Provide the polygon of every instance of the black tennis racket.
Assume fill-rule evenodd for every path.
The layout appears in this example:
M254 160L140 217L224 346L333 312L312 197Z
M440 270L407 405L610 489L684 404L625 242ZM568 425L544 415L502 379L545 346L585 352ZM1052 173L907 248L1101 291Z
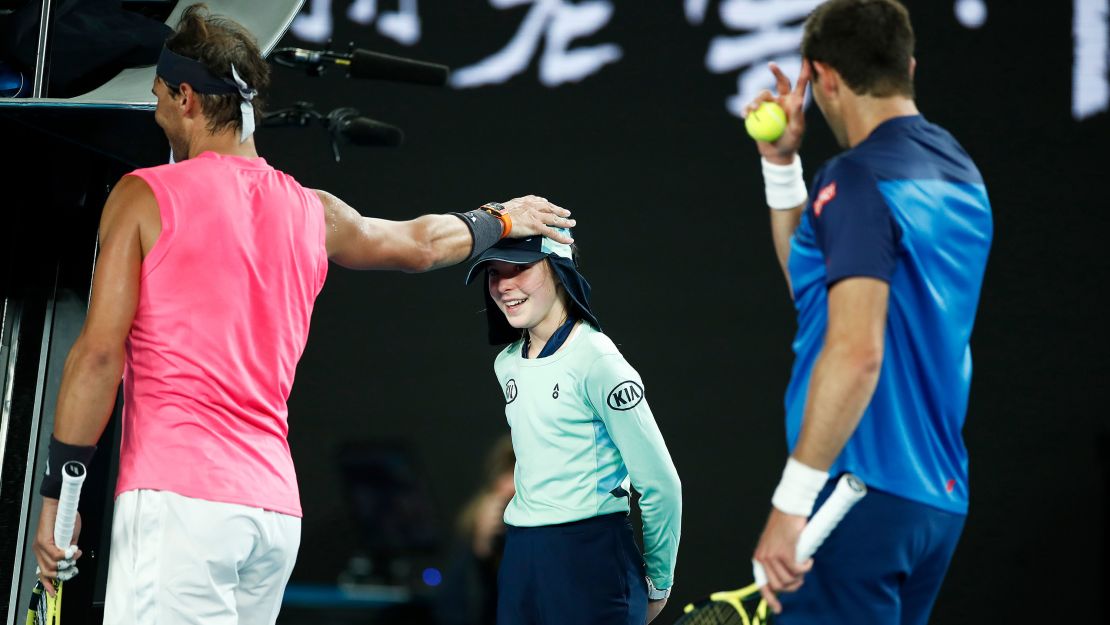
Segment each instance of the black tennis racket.
M769 622L770 613L759 589L766 583L765 574L758 562L753 562L754 583L736 590L717 592L684 608L684 613L674 625L764 625ZM855 475L845 474L840 479L832 494L810 520L802 532L797 545L796 560L800 563L809 559L848 512L866 493L866 486Z
M54 529L54 544L64 551L71 545L81 488L86 476L86 469L83 463L71 461L64 464L62 468L63 480ZM60 624L63 582L75 576L78 572L75 565L58 571L58 577L53 580L55 592L53 597L47 593L41 581L37 581L33 590L25 625L56 625Z

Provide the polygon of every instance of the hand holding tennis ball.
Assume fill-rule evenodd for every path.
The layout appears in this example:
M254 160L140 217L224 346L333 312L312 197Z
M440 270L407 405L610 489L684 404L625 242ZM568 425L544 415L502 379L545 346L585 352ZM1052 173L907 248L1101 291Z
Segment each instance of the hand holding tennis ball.
M786 129L787 123L786 113L779 104L769 101L764 101L755 110L750 112L745 119L745 127L749 135L755 140L772 143L778 140Z
M812 73L812 67L809 61L803 61L796 82L792 82L776 63L768 63L775 82L774 89L761 91L743 110L747 132L756 140L756 146L760 156L775 164L787 164L793 161L800 149L805 131L805 109L806 95Z

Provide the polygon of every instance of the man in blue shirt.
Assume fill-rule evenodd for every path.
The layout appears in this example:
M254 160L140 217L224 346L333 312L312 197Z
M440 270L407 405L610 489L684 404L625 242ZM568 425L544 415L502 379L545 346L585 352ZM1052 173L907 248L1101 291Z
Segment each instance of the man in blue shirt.
M950 134L922 118L913 100L914 38L907 11L895 0L829 0L807 18L802 45L803 67L795 87L774 64L778 95L765 92L748 110L767 100L780 103L790 119L784 135L774 143L759 142L776 252L787 278L798 314L794 368L785 398L787 439L791 454L773 498L771 513L754 555L768 575L763 592L782 623L925 624L961 533L968 503L967 454L961 437L971 378L970 338L992 234L991 211L984 184L975 164ZM795 546L808 517L831 488L829 477L852 471L869 485L870 494L850 512L810 563L795 563ZM811 80L814 99L844 151L818 171L811 195L805 189L798 152L804 131L804 93Z

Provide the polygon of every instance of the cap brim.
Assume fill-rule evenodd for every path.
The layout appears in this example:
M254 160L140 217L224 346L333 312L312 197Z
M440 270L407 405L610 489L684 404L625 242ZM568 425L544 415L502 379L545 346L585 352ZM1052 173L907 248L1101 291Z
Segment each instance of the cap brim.
M473 261L468 269L464 284L468 285L472 283L482 264L491 261L500 261L515 264L528 264L538 262L548 257L546 253L538 251L491 247Z

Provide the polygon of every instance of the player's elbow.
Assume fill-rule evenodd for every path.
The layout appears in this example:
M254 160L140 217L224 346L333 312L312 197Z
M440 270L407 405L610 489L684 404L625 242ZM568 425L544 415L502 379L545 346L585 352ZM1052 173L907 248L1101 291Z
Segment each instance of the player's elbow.
M67 359L66 368L76 372L95 374L122 375L124 356L123 346L104 341L99 341L82 336L75 342Z
M856 370L862 375L868 377L877 377L881 370L883 358L883 350L881 345L859 349L853 353L852 362Z
M861 378L869 378L878 377L881 370L883 358L883 345L871 343L855 343L845 342L838 345L832 345L830 351L837 356L838 368Z

